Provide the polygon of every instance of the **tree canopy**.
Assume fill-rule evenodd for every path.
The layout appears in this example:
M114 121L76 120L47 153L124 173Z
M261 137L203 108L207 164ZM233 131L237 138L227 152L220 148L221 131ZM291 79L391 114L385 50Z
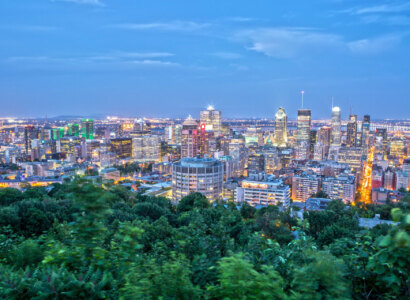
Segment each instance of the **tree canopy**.
M230 203L210 203L202 194L194 193L184 198L175 206L166 198L141 195L119 186L99 186L81 178L44 188L30 188L23 192L12 189L0 189L0 299L261 299L409 299L410 218L406 202L384 206L360 205L347 209L342 201L332 201L327 210L305 212L303 221L296 218L291 210L270 206L258 210L246 204L239 208ZM379 225L371 229L359 228L358 216L372 216L383 211L383 218L397 221L397 226Z

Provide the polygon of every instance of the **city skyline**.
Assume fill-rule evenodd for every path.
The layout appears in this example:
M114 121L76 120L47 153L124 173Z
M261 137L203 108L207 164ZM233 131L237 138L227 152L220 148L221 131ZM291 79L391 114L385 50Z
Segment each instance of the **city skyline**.
M359 117L368 114L375 118L408 119L410 87L409 82L409 41L407 28L410 23L410 5L399 1L362 1L359 5L352 1L297 1L291 4L281 4L262 1L257 5L239 1L227 1L221 4L213 1L199 1L194 4L188 1L146 1L78 0L32 1L24 0L0 3L0 31L2 35L0 51L0 97L3 104L0 117L37 117L65 115L103 115L183 118L192 112L198 112L209 104L224 112L224 118L246 117L273 118L279 107L284 107L290 119L296 119L297 110L301 107L300 90L306 90L304 107L312 110L312 119L329 119L332 102L341 108L343 121L348 119L350 106Z

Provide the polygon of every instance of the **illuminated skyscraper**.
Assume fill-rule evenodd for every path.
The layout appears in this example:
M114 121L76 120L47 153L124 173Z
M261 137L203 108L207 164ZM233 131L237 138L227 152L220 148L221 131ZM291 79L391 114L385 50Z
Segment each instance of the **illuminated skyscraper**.
M201 124L200 129L200 153L201 157L205 157L207 156L212 157L214 152L216 151L216 143L214 137L214 132L207 130L206 131L206 126L205 124Z
M309 155L310 145L310 140L311 132L310 134L311 122L311 110L307 109L298 109L297 126L297 159L307 159Z
M187 116L189 117L184 121L182 128L181 135L181 158L191 157L195 157L200 153L199 149L200 137L199 133L198 124L191 116Z
M116 154L118 159L122 159L131 157L132 155L132 139L130 138L117 138L115 139L111 139L110 150L112 152Z
M31 150L31 143L33 139L39 139L40 135L40 131L35 126L29 125L24 128L24 138L25 148L26 154L29 154L29 150Z
M390 143L390 156L394 157L398 159L403 159L404 156L405 144L403 140L404 139L399 138L395 137L397 138L393 138Z
M65 131L63 127L59 127L57 128L53 128L52 131L52 136L53 140L57 140L55 141L62 139L64 135L64 131Z
M356 146L357 132L357 115L350 115L349 117L349 121L347 125L347 138L346 142L348 147L354 147Z
M221 111L216 111L212 105L208 106L207 110L203 111L200 112L200 125L205 124L205 127L207 131L213 131L215 136L220 136L222 127L221 122Z
M332 125L331 134L331 146L340 146L341 144L341 111L339 107L336 106L332 108L332 116L331 121Z
M91 119L82 119L81 124L82 137L88 140L89 139L94 139L94 121Z
M67 125L68 129L67 134L68 136L72 136L79 137L79 124L69 124Z
M362 127L361 144L361 145L366 151L366 153L369 146L370 124L370 117L369 115L365 115L363 119Z
M287 116L284 108L279 108L276 114L275 115L275 128L273 145L277 147L286 147L288 139L287 134Z

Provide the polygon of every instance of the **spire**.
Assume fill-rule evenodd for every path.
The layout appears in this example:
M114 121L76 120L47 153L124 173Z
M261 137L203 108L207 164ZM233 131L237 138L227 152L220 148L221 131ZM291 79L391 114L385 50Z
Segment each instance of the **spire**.
M305 91L303 89L301 92L302 106L301 108L303 109L304 105L304 95Z

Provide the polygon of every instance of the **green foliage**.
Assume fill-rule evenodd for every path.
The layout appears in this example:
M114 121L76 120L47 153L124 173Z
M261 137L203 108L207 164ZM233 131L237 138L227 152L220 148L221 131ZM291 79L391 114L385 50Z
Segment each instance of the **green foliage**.
M409 285L410 286L409 274L410 268L410 215L403 216L401 211L395 211L391 213L396 217L402 219L400 225L392 229L389 233L377 242L378 250L369 260L367 268L377 274L375 286L378 292L386 299L408 298L410 295Z
M11 188L2 188L4 189L0 189L0 206L7 206L15 202L20 201L23 199L23 195L19 190Z
M257 209L245 204L239 209L232 203L210 203L202 194L195 193L183 198L176 207L166 198L139 195L122 186L112 185L99 186L81 178L46 188L28 188L24 193L11 189L0 189L0 299L266 299L407 299L409 295L409 211L404 202L377 207L359 204L353 208L348 208L340 201L332 201L326 211L306 212L303 221L298 219L288 210L273 206ZM372 214L384 210L384 216L401 223L396 226L380 225L370 230L358 228L358 216Z
M207 289L210 293L211 298L218 299L285 299L286 296L283 290L283 281L273 267L269 266L263 266L261 272L257 272L252 264L244 259L240 254L232 257L226 257L221 260L218 266L218 272L219 274L217 283L208 287Z
M180 200L178 204L177 209L179 212L183 212L193 210L194 208L203 209L201 208L206 208L210 206L210 204L206 197L199 193L191 193L191 194L187 196Z
M159 264L154 260L145 261L134 266L126 276L126 281L124 286L120 291L120 299L198 299L201 293L201 290L193 285L190 279L189 262L182 258L172 257L172 260Z
M316 194L312 195L316 198L324 198L329 199L329 196L323 191L322 190L318 191Z
M312 261L301 268L296 270L292 285L297 299L350 299L350 294L348 284L344 277L344 266L342 261L336 259L331 255L325 252L318 252L313 254L309 257Z

